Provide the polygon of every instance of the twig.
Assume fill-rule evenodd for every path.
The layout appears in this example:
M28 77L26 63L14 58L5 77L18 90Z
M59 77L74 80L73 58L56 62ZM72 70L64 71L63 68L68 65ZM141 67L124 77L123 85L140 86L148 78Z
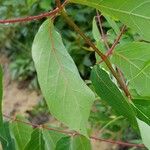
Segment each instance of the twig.
M34 20L39 20L46 17L52 17L56 15L60 10L58 7L57 8L49 12L43 13L39 15L35 16L30 16L22 18L8 19L4 20L0 20L0 24L15 23L24 22L28 22ZM61 9L62 8L67 4L67 0L61 5Z
M124 32L125 32L126 26L124 25L121 30L119 35L117 37L111 48L110 48L106 54L107 57L111 55L112 54L114 49L120 40Z
M58 132L66 134L71 135L74 133L72 132L66 131L52 128L49 127L44 125L40 126L42 125L35 124L28 122L23 121L13 117L11 117L7 115L3 114L4 117L10 119L12 121L13 121L25 124L31 126L35 128L41 128L41 126L44 130L45 129Z
M97 18L100 29L101 32L101 36L107 49L109 49L109 46L106 39L106 35L104 33L101 20L101 15L100 15L98 10L96 11L97 13Z
M146 147L142 144L136 144L128 143L120 141L115 141L111 140L101 139L96 137L92 137L92 136L89 138L96 140L105 142L113 144L121 145L122 146L135 147L142 147L140 148L144 147L142 148Z
M120 40L122 36L125 31L126 26L124 25L121 30L119 35L117 37L110 49L109 48L106 54L105 54L107 58L113 53L113 51L117 45ZM103 60L102 60L97 63L98 64L99 64L103 62Z
M49 127L44 125L40 125L34 124L20 120L16 118L11 117L7 115L3 114L4 117L9 119L9 120L17 122L28 125L29 126L31 126L35 128L41 128L51 131L55 131L61 133L66 134L70 136L80 135L79 133L68 131L61 130L52 128ZM122 145L120 146L135 147L139 147L143 148L146 147L142 144L136 144L130 143L119 141L108 140L99 138L98 137L90 136L90 139L94 140L101 141L113 144Z

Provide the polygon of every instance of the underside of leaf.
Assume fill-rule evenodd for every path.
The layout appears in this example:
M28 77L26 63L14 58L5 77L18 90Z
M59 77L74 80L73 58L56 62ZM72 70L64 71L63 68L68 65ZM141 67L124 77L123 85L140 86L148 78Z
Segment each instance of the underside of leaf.
M74 62L68 53L64 46L60 35L55 29L51 20L46 20L40 28L37 34L33 43L32 52L33 58L37 72L40 85L42 91L48 105L50 111L56 118L64 123L70 127L70 128L79 132L82 134L87 135L86 127L90 111L94 98L94 94L83 81L80 76Z

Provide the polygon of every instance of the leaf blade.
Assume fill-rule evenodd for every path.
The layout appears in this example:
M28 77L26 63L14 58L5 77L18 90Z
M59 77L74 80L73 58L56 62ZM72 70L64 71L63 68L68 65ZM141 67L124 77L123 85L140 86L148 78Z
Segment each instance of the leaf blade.
M10 126L10 130L11 134L14 139L16 146L17 149L20 150L24 150L24 147L25 149L27 143L29 142L31 135L32 131L32 127L22 123L18 122L13 122L8 126ZM21 117L16 117L19 118Z
M138 42L134 42L132 43L128 43L121 46L121 45L117 47L116 48L113 55L112 60L112 62L122 70L129 83L129 88L131 89L135 89L139 95L140 95L143 97L149 97L150 95L150 55L150 50L149 48L150 44L146 43Z
M36 68L41 89L51 112L56 118L67 125L72 129L77 131L87 136L86 127L90 111L90 109L94 99L94 94L86 85L82 80L72 59L66 50L63 44L61 37L55 29L51 21L47 19L41 27L38 32L33 43L32 50L32 54L35 65Z
M133 104L132 102L132 104L135 109L137 118L138 118L142 121L143 121L149 125L150 125L150 109L149 111L150 107L150 100L145 98L140 99L142 98L138 99L132 99Z
M90 140L84 137L85 136L75 135L77 136L67 137L69 136L60 139L57 143L56 148L56 150L80 150L78 149L83 150L91 150L91 147Z
M25 150L43 150L45 147L45 142L43 138L42 130L37 128L35 129L34 129L31 135L30 141L29 141L24 149Z
M0 66L0 141L2 145L3 149L8 150L15 150L14 140L12 139L10 134L9 123L7 122L3 122L2 106L3 90L3 73L1 65Z
M150 126L146 124L146 123L142 121L137 118L137 120L141 134L141 135L143 142L148 149L150 149L150 142L149 144L150 139L150 135L146 133L150 133Z
M135 1L128 0L124 1L124 0L86 0L70 0L70 2L83 4L98 9L105 14L109 15L113 17L117 18L125 24L141 35L143 39L150 41L150 32L149 28L150 20L150 11L149 6L150 0L137 0L139 1L133 0Z
M122 115L128 119L133 126L134 127L136 128L137 127L137 123L135 118L135 114L130 104L129 103L122 94L117 87L111 80L106 72L97 65L93 68L91 75L91 77L92 83L95 89L96 93L112 107L117 113L117 114Z
M49 150L55 150L57 142L62 138L66 136L68 136L61 133L59 133L55 131L51 131L43 130L43 138L45 142L45 149L47 150L51 149Z

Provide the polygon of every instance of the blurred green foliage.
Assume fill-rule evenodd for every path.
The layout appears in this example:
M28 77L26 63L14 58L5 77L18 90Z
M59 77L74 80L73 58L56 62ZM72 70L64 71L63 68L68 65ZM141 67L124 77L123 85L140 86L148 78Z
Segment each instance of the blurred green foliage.
M11 63L10 62L10 67L12 78L13 79L21 81L22 80L27 80L32 79L30 83L33 83L32 80L36 80L35 70L31 56L31 47L34 36L37 31L39 26L42 21L39 21L35 22L22 23L12 24L8 24L0 25L0 40L1 38L0 45L0 49L7 53L7 54L10 59ZM0 1L0 19L16 18L33 15L34 15L43 11L42 10L37 2L33 5L32 5L25 0L10 0L3 0L5 1ZM36 83L36 87L33 88L38 88Z

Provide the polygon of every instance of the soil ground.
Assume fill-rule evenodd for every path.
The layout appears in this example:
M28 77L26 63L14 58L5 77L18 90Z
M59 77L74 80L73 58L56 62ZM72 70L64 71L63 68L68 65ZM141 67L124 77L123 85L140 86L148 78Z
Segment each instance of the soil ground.
M1 55L0 58L0 64L2 64L4 72L4 88L3 105L3 113L7 115L11 115L12 116L16 114L26 114L24 113L28 110L31 110L33 106L35 106L38 102L40 98L36 91L31 91L28 89L22 88L24 89L19 88L18 83L15 81L11 81L9 70L9 66L8 68L9 62L5 55Z

